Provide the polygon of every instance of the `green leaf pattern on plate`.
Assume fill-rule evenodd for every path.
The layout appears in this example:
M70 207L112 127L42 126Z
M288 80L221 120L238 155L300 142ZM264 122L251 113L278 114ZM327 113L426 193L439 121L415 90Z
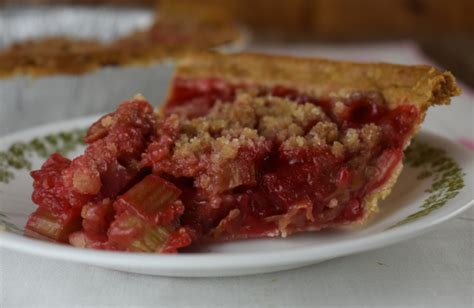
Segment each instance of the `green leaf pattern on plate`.
M8 221L8 218L6 214L0 212L0 232L4 229L14 233L21 234L23 234L23 231L14 224Z
M31 169L31 159L35 154L43 158L46 158L50 155L56 152L65 155L74 150L79 144L83 143L83 138L86 131L85 129L77 129L67 132L62 132L55 134L50 134L43 137L35 138L28 142L17 142L13 144L5 151L0 151L0 183L7 183L14 178L14 169Z
M420 210L408 216L394 225L389 228L391 228L399 226L425 216L429 215L432 211L442 207L451 199L458 195L458 194L464 186L464 174L455 160L448 156L444 150L431 146L424 142L414 140L410 146L405 152L405 164L420 170L416 179L421 180L432 177L431 187L425 191L429 194L421 206Z

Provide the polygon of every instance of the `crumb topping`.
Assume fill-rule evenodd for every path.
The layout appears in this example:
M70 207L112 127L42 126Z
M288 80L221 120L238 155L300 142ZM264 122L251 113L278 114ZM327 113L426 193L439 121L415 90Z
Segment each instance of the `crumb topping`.
M213 194L217 194L237 186L255 183L255 171L258 164L274 149L287 153L299 149L315 149L331 153L338 159L343 159L348 155L373 149L380 142L381 128L373 124L365 124L358 128L350 128L342 129L321 107L311 103L300 103L290 99L270 95L260 96L256 90L239 91L233 101L217 101L204 116L190 118L184 115L174 114L160 118L161 127L173 127L175 137L173 141L160 140L156 142L162 148L164 143L168 145L165 155L154 156L151 160L154 171L167 173L175 177L195 177L194 185Z

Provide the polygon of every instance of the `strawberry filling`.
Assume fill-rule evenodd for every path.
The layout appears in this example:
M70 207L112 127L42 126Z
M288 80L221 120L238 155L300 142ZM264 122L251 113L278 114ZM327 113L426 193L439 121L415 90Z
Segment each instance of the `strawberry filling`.
M230 84L220 79L176 79L162 116L156 119L149 104L139 98L122 104L116 112L105 116L91 126L85 141L89 144L85 154L71 161L56 154L50 157L40 170L32 172L34 183L33 201L40 206L27 222L27 229L46 237L81 247L146 252L173 252L194 242L284 235L350 223L362 219L367 212L363 199L388 181L403 157L403 145L420 117L417 108L407 104L390 111L386 108L382 97L374 93L356 93L343 99L319 99L283 86L266 87L241 84Z

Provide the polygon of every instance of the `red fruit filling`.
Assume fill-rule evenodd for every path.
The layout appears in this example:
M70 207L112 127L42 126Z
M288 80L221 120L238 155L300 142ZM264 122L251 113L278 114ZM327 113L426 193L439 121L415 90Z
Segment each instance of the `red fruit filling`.
M403 157L403 149L406 139L419 119L419 112L415 106L404 105L393 110L387 109L382 97L376 93L356 93L344 98L316 98L283 86L267 87L242 84L230 84L220 79L176 79L162 115L154 115L151 106L139 98L121 105L116 112L105 116L91 126L86 137L88 146L84 154L71 161L55 154L49 158L40 170L32 172L34 183L33 201L40 206L27 223L27 229L46 237L81 247L146 252L173 252L194 242L283 235L350 223L362 219L367 212L364 199L388 181Z

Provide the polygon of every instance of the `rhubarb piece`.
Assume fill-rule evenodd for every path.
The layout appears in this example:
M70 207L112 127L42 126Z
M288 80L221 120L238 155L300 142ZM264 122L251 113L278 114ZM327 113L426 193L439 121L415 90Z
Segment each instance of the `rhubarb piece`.
M178 249L189 246L192 242L195 235L193 231L187 228L179 228L179 229L170 234L169 238L166 243L166 244L162 249L160 252L165 253L177 253Z
M149 220L154 224L163 223L160 219L160 214L165 211L168 207L172 206L182 192L177 187L155 175L148 175L142 180L117 199L114 206L118 212L129 211ZM175 210L179 212L179 208Z
M82 226L84 230L88 235L95 236L105 235L111 222L113 219L114 214L112 206L112 202L108 197L99 202L95 203L89 203L83 206L81 212L82 222Z
M91 248L95 242L87 236L84 231L79 231L73 233L69 235L68 239L70 244L73 246L81 248Z
M69 235L69 243L73 246L80 248L89 248L105 250L117 250L117 247L109 242L106 236L94 236L86 234L84 231L77 231Z
M108 232L109 240L111 243L123 250L138 252L160 252L164 249L172 231L170 228L152 225L147 221L135 215L124 212L113 222Z
M69 234L80 229L81 225L80 212L75 209L68 210L60 214L56 214L42 207L40 207L30 216L26 226L27 233L31 235L35 233L53 240L61 242L67 242Z

